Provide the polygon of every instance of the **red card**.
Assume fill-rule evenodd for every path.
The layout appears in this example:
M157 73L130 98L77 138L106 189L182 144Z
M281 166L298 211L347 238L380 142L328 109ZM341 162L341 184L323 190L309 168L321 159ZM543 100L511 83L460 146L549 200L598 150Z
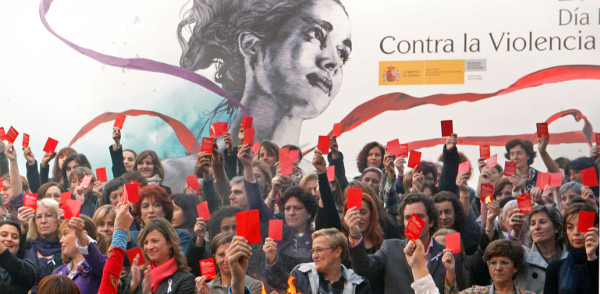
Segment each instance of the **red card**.
M8 132L5 136L6 140L10 143L14 143L16 139L17 138L19 133L11 126Z
M203 152L208 153L206 154L212 155L213 146L214 140L214 138L210 137L205 137L202 139L201 150L199 151Z
M335 166L333 165L328 167L327 168L327 177L329 182L331 182L335 180Z
M298 150L290 150L289 155L289 160L293 163L295 163L297 160L300 153L300 151Z
M22 206L31 208L35 211L37 207L37 205L38 195L33 193L26 193L24 196L23 204Z
M211 219L211 217L207 201L204 201L196 206L197 212L198 212L198 216L199 218L203 218L205 222Z
M140 188L140 189L142 188L142 184L138 182L132 180L128 183L130 184L134 184Z
M425 222L419 217L415 214L413 213L410 218L406 227L405 232L405 236L411 240L413 241L419 238L422 230L425 224Z
M546 123L538 123L536 124L537 130L537 137L540 138L543 136L549 137L548 124Z
M246 130L245 128L243 144L246 145L253 145L254 140L255 130L252 128L247 128Z
M97 168L96 171L96 177L97 181L103 182L103 183L108 181L107 178L106 168L104 167L100 168Z
M252 123L253 119L252 117L242 117L241 125L241 129L245 129L250 128L252 127Z
M489 170L490 169L494 168L497 164L497 154L496 154L492 156L487 160L486 166Z
M400 152L400 147L399 140L397 139L396 139L389 141L387 144L387 151L393 155L398 156L399 156Z
M7 139L5 138L6 136L5 132L4 127L0 127L0 141Z
M291 161L287 160L283 161L280 161L281 169L281 174L284 175L291 175L293 172L293 164Z
M260 144L258 142L254 142L254 144L251 149L253 153L258 153L260 148Z
M30 139L29 135L25 133L23 133L23 139L22 146L25 147L29 147L29 143Z
M223 135L224 133L228 131L228 123L226 122L219 122L211 124L210 135L210 137L219 137Z
M54 153L57 145L58 143L59 142L51 138L48 138L48 139L43 150L44 152L49 153Z
M408 166L409 168L413 168L419 165L421 160L421 157L422 153L418 151L412 150L410 153L409 161L408 162Z
M538 172L536 182L536 187L543 189L547 189L546 188L550 183L551 176L550 173L542 172Z
M459 232L455 233L446 235L446 248L451 250L453 254L454 253L460 253L461 251L461 240L460 233Z
M140 256L138 260L138 266L145 265L146 263L144 256L140 247L134 247L136 248L132 248L126 251L127 256L130 264L133 265L134 259L139 253L139 257Z
M340 123L335 123L333 127L333 130L332 135L336 137L339 137L341 135L342 129L342 124Z
M67 199L63 209L65 210L64 217L64 219L70 219L73 217L79 217L82 203L81 201L72 199Z
M253 210L236 213L236 234L245 238L249 244L261 243L261 236L260 225L259 212L257 208Z
M594 223L595 213L590 211L579 211L579 217L578 221L577 230L579 232L588 232L589 228L593 227Z
M554 173L550 174L550 179L549 184L553 187L559 187L562 185L563 173L561 172L557 172L559 173Z
M505 162L504 176L510 177L516 175L516 162L508 161Z
M526 214L532 212L532 206L531 202L530 195L529 193L524 193L516 196L518 202L518 206L520 210L521 213Z
M491 203L493 200L493 193L494 185L492 184L484 184L482 183L480 187L480 202L483 203Z
M290 152L289 147L284 147L286 148L280 148L279 151L279 161L288 161L290 156L289 155Z
M490 145L480 145L480 157L483 158L490 158L491 154Z
M274 240L275 241L280 241L282 240L283 226L283 220L274 219L270 219L272 220L269 220L269 229L268 236Z
M347 208L349 209L353 207L357 207L357 209L361 209L362 207L362 188L348 188L347 191Z
M408 157L409 153L409 151L408 144L400 144L399 147L399 152L398 156Z
M121 198L121 203L123 204L127 204L128 202L128 198L127 191L124 186L123 188Z
M71 192L64 192L60 194L60 208L64 210L64 206L66 205L67 200L72 199L72 197Z
M132 202L139 202L139 186L135 184L125 184L124 187L123 191L127 193L127 201Z
M600 144L600 133L597 133L596 136L596 145L599 146Z
M85 175L82 180L81 184L80 184L82 188L86 189L87 188L88 188L91 183L93 179L93 175Z
M327 154L329 153L330 141L330 137L328 136L319 136L318 143L318 148L323 154Z
M115 120L113 127L114 128L122 129L126 116L122 114L118 114Z
M460 175L462 173L468 173L470 170L470 163L469 161L465 161L465 162L460 163L458 167L458 175Z
M453 133L453 121L451 120L444 120L446 121L441 121L442 138L443 137L450 137Z
M2 182L0 179L0 192L4 190L4 187Z
M216 278L216 270L215 263L213 258L210 258L202 260L199 261L201 273L202 276L206 276L206 279L209 280Z
M188 188L192 189L193 190L200 190L200 186L198 180L198 178L196 174L194 174L186 177L186 181Z
M595 167L591 167L581 170L580 169L580 173L582 178L582 182L584 186L591 187L595 187L599 185L598 180L598 176L597 176Z

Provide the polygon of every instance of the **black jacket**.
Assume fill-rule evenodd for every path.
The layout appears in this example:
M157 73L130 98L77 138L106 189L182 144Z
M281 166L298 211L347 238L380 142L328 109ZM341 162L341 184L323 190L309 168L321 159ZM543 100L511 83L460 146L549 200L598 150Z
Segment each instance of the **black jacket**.
M7 249L0 254L0 293L7 294L15 294L28 293L34 284L35 280L35 271L33 263L29 260L18 258Z

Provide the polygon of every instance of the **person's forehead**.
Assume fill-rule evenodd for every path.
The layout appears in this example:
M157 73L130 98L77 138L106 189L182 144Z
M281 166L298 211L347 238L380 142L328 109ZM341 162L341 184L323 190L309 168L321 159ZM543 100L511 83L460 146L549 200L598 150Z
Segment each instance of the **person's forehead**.
M435 204L438 205L440 210L445 209L452 209L453 211L453 207L451 202L449 201L443 201Z
M406 205L405 208L405 214L406 216L407 212L418 214L426 214L426 210L425 205L421 202L414 202L416 203L411 203Z
M0 232L18 233L18 232L17 228L12 225L8 224L3 224L5 225L0 226Z
M313 240L313 248L321 248L325 247L330 246L330 243L328 239L324 236L319 236Z
M292 197L287 200L285 205L286 207L291 206L299 206L303 207L303 203L296 198L297 197Z
M372 171L367 171L366 173L365 171L363 178L366 179L380 179L380 174L376 172Z
M241 183L236 183L231 186L231 190L233 191L235 190L239 190L244 191L244 184L240 182Z
M229 247L231 243L224 243L226 244L222 244L218 246L215 253L216 253L216 255L222 254L226 253L225 252Z
M340 4L333 1L314 1L309 5L302 8L298 13L302 20L316 22L325 29L329 31L339 31L346 30L349 39L350 33L350 23L347 15L344 11Z
M493 256L489 259L492 260L501 260L510 261L512 260L508 257L504 256Z

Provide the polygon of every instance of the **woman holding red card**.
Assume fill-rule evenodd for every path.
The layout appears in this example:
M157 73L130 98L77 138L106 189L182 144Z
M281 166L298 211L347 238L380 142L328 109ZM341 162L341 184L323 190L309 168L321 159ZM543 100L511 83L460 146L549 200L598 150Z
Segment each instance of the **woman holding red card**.
M599 275L598 270L599 266L597 253L598 247L598 212L592 207L582 203L575 203L568 207L565 212L562 223L564 232L567 237L567 246L569 253L566 258L550 263L547 269L544 290L544 294L563 293L598 293ZM591 226L586 232L580 232L585 228L581 228L583 224L579 224L580 221L585 222L589 221ZM589 212L590 219L579 219L584 215L580 212Z
M74 169L69 175L70 190L74 198L82 202L81 213L92 218L98 206L98 200L102 195L102 190L105 184L101 182L97 182L95 177L90 169L86 167L81 166ZM83 182L87 178L92 178L86 183ZM84 188L83 183L88 186Z
M173 228L169 221L163 218L156 218L150 220L141 231L137 239L138 243L141 244L145 259L148 261L148 265L145 269L138 267L135 261L131 268L131 272L127 280L124 293L162 293L192 294L196 292L193 274L190 273L185 256L179 245L180 241L176 231Z
M65 275L74 281L82 293L90 293L95 291L99 288L106 259L106 252L108 244L104 235L98 233L92 219L82 214L81 217L73 217L69 220L64 220L59 228L62 236L60 240L63 260L69 262L54 270L52 274Z
M208 284L211 294L226 294L231 283L232 277L228 262L226 259L226 252L236 234L223 232L216 235L212 240L210 244L210 248L211 254L214 259L214 263L218 269L218 274L214 277L207 276L204 271L201 276L196 278L197 289L206 280L213 279ZM250 290L252 294L258 294L262 292L263 286L261 282L251 277L246 274L244 282L246 287Z
M35 269L35 285L32 289L32 293L36 293L37 289L37 283L47 275L51 274L53 270L63 264L60 253L61 249L61 245L59 241L60 234L59 229L59 207L57 201L47 198L38 201L36 210L34 211L28 207L22 207L19 211L19 218L22 223L28 222L27 241L25 245L25 258L33 262Z

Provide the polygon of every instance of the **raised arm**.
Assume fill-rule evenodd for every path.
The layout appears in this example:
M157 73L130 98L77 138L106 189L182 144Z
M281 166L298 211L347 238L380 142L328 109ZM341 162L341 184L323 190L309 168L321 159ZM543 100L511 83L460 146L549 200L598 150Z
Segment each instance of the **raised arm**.
M27 162L26 165L26 173L27 179L29 183L30 189L33 193L37 193L40 186L40 176L38 168L37 162L32 151L30 147L23 147L24 155Z
M549 172L554 173L560 172L560 169L558 165L551 157L547 151L547 146L549 143L549 137L545 136L540 137L542 138L538 138L538 148L539 154L541 157L543 161Z
M22 181L20 176L18 167L16 150L11 142L5 148L5 152L6 156L9 161L10 165L10 178L12 190L11 198L15 198L23 193L22 185Z
M126 169L124 163L123 153L122 146L120 143L121 135L121 131L117 128L113 128L112 137L114 141L113 145L109 146L109 150L112 162L112 167L113 177L115 178L119 177L126 172Z
M342 191L346 189L348 182L345 171L344 158L342 152L339 151L339 147L335 136L331 136L330 143L330 148L331 152L329 153L327 158L330 166L335 166L335 176L339 183Z
M316 230L327 228L336 228L341 231L341 222L339 218L332 192L330 188L327 176L326 163L321 151L315 149L315 154L313 158L313 165L316 169L318 174L319 189L323 206L323 213L317 213L315 220L315 224Z
M223 205L229 205L229 198L228 198L231 188L228 177L226 173L224 163L224 159L222 155L218 152L218 148L216 142L213 146L211 165L213 170L213 174L215 185L215 189Z
M457 193L459 188L456 185L456 179L458 171L458 167L460 159L456 146L457 140L457 136L458 135L454 134L448 138L443 148L443 155L444 159L443 163L442 172L440 177L439 190L442 191L447 191Z

